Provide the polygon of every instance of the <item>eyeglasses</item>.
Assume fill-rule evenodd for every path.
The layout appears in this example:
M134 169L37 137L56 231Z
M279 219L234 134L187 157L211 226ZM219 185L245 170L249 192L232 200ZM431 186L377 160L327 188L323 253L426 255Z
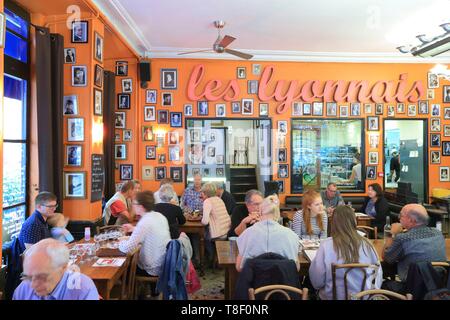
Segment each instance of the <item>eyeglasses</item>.
M52 208L56 209L58 206L58 204L52 205L47 205L43 204L45 205L41 205L48 208Z
M34 278L36 281L45 282L49 279L50 274L44 274L46 273L41 274L31 275L27 275L23 273L20 276L20 280L23 281L32 281Z
M338 191L336 190L332 190L328 189L327 188L328 192L332 193L336 193Z

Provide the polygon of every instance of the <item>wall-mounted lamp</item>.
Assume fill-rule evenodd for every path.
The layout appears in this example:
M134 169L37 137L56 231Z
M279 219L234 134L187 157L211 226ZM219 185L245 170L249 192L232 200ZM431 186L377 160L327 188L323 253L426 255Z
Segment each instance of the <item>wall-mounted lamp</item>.
M94 144L98 144L103 142L103 123L101 122L95 122L95 120L92 124L92 141Z

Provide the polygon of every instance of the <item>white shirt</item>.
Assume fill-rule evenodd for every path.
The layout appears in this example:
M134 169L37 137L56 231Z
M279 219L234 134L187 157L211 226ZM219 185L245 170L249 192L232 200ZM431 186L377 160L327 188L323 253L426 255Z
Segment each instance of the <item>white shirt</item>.
M165 257L167 244L171 240L168 222L165 216L160 213L153 211L144 214L137 224L130 238L119 243L119 250L125 253L129 253L137 248L139 244L142 244L138 264L139 267L151 275L159 275L163 265Z
M160 190L159 190L155 192L154 195L155 204L161 203L162 201L159 194L160 192ZM179 202L178 196L174 193L172 200L175 200L176 201L175 205L179 206L180 205Z

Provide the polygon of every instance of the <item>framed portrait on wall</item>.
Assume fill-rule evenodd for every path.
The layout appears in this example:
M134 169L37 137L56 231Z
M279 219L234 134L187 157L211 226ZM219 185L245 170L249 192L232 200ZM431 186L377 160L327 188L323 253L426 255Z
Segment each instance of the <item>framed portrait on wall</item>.
M156 103L157 99L157 91L154 89L149 89L147 90L146 91L146 103Z
M441 145L441 138L440 134L430 134L430 141L431 139L430 146L433 147L440 147Z
M84 119L82 118L68 118L67 127L68 130L67 135L67 141L84 141Z
M103 68L98 64L95 65L94 80L94 85L101 88L103 84Z
M172 106L173 102L172 93L162 93L161 97L162 99L162 106Z
M115 128L120 129L125 129L126 118L125 117L125 112L115 112Z
M390 117L394 117L395 115L395 106L393 105L388 105L387 108L387 116Z
M313 115L320 116L324 115L323 114L323 103L321 102L313 102Z
M158 123L161 124L168 124L169 122L168 115L168 111L166 110L159 110L157 111L158 117Z
M180 112L170 112L170 126L173 127L182 127L182 113Z
M375 106L375 114L378 115L382 115L383 113L383 107L384 107L383 103L377 103Z
M261 71L261 65L259 64L252 64L252 71L253 75L260 75Z
M440 167L440 181L445 182L450 181L449 171L450 169L449 167Z
M154 141L154 137L153 130L152 126L143 126L142 131L143 137L143 141Z
M82 165L82 145L66 145L65 160L66 158L65 164L66 166L77 167L81 167Z
M440 118L431 118L430 121L430 131L433 132L440 132L441 130L441 123Z
M367 166L366 169L366 179L371 180L376 180L377 174L377 167L375 166Z
M170 170L170 178L175 182L182 182L183 180L183 168L181 167L171 167Z
M443 141L442 144L442 155L445 156L450 156L450 141Z
M268 116L268 103L260 103L259 106L259 115L262 116Z
M118 103L118 109L130 109L130 103L131 97L130 99L130 94L125 93L121 93L117 95Z
M440 104L432 104L431 112L431 116L440 116Z
M371 116L367 117L367 123L368 131L378 131L379 129L379 117L377 116Z
M155 121L156 119L156 117L155 106L144 106L144 121Z
M126 148L126 144L116 144L115 147L115 159L120 160L125 160L127 155Z
M166 154L158 154L158 164L165 164L166 162Z
M74 48L64 48L64 63L76 63L76 49ZM0 36L1 38L1 34Z
M231 103L232 111L233 114L240 114L241 112L241 102L237 101L235 101Z
M450 125L444 125L444 136L448 137L449 135L450 137Z
M115 72L116 70L115 75L120 76L128 76L128 62L126 61L116 61Z
M78 65L80 66L72 66L72 82L71 80L72 86L78 87L81 86L86 86L87 84L87 68L86 66L82 66Z
M444 85L443 88L443 102L446 103L450 103L450 85Z
M340 117L348 117L349 115L349 106L347 105L341 105L340 108Z
M427 114L429 113L429 109L428 102L427 100L419 100L418 105L418 113L421 114Z
M248 90L248 94L257 94L258 90L258 81L256 80L250 80L247 82Z
M225 117L226 115L226 105L221 103L222 104L216 104L216 117Z
M430 151L430 163L433 164L440 164L441 162L441 152L439 151Z
M102 116L102 109L103 105L102 100L102 91L95 88L94 89L94 115Z
M166 167L156 167L155 170L155 180L158 181L162 180L162 179L166 178Z
M86 199L86 172L84 171L82 172L64 172L64 199Z
M361 105L358 101L358 103L351 103L350 108L351 112L351 116L360 116L361 114Z
M432 73L428 73L428 78L427 76L428 84L428 88L431 89L438 88L439 86L439 79L437 75L437 74Z
M237 67L237 78L240 79L245 79L246 77L246 68L244 67Z
M79 20L77 21L73 21L72 23L71 36L71 42L74 43L87 43L88 41L88 21L83 21Z
M289 165L287 164L279 164L278 167L278 178L288 178L289 176Z
M126 129L128 130L123 130L123 141L126 142L131 142L132 140L132 130Z
M242 99L242 114L245 115L253 115L253 99Z
M365 112L366 116L367 115L372 113L372 104L368 103L366 104L364 104Z
M154 180L154 168L151 166L142 166L142 180Z
M177 89L177 69L161 69L161 89Z
M378 152L369 152L369 163L370 165L374 165L378 164Z
M156 159L156 146L146 146L146 160L152 160Z
M94 57L97 61L102 62L103 62L103 37L102 37L96 32L94 32Z
M78 115L78 96L76 95L67 95L69 96L64 96L63 101L63 114L66 115Z
M398 103L397 106L397 113L405 113L405 104L403 103Z
M302 103L297 101L292 103L292 115L295 116L301 116L302 114L303 109L302 108Z
M132 79L128 78L124 79L123 78L121 82L122 84L122 92L127 93L131 93L133 91L132 86Z
M124 164L119 166L120 170L120 180L132 180L133 178L133 165L129 164Z
M311 115L312 111L311 113L311 103L303 103L303 115Z
M284 181L283 180L279 180L277 181L278 185L278 192L279 194L283 194L285 191L284 185Z
M169 146L169 161L179 161L180 159L180 147L178 146Z
M337 103L335 102L327 102L326 105L326 115L329 116L337 116Z
M193 108L192 104L185 104L184 107L184 112L185 116L192 116L193 114Z
M416 105L412 104L408 105L408 116L416 116L417 112L416 109Z

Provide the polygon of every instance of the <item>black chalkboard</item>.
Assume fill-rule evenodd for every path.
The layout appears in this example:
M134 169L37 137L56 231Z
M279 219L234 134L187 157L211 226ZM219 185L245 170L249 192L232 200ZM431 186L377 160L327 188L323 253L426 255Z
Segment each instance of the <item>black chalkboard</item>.
M91 161L91 202L101 201L102 197L103 190L104 184L104 159L103 155L99 154L92 154Z

